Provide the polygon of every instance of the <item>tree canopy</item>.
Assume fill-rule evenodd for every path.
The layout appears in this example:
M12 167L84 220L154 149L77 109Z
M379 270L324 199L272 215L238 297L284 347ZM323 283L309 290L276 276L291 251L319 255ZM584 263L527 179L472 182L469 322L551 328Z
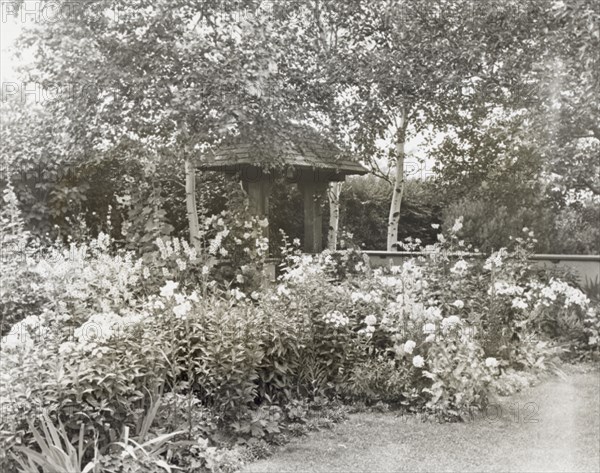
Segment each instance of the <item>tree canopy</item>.
M190 160L226 139L247 135L258 142L289 139L304 125L329 135L346 151L351 151L381 176L381 167L395 170L388 221L387 247L391 249L398 239L404 184L405 141L427 130L445 138L432 154L438 162L436 182L447 205L471 198L510 208L534 201L556 213L575 198L585 199L600 193L598 108L599 7L591 0L572 2L540 0L501 0L377 1L308 0L276 3L242 0L236 2L177 0L173 2L138 0L130 2L99 2L89 9L72 9L50 21L24 26L16 46L23 59L20 78L39 87L40 94L23 94L18 85L3 89L2 142L17 193L30 226L47 232L83 211L88 223L105 219L111 208L123 206L141 234L181 231L182 214L176 202L186 200L188 220L203 193L190 187L195 181ZM70 2L49 2L66 9Z

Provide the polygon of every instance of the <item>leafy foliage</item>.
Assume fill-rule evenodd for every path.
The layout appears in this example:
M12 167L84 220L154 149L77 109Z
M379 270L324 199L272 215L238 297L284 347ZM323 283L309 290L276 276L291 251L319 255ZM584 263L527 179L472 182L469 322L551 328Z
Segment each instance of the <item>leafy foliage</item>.
M341 204L341 220L340 225L353 236L353 240L361 249L376 250L386 249L386 232L382 222L386 221L389 210L389 204L392 188L385 180L372 176L351 179L343 186L340 198ZM417 238L424 244L430 244L435 242L435 233L430 224L441 223L441 204L432 182L428 181L408 180L406 185L398 230L398 237L401 241L408 237Z
M154 263L113 247L105 234L88 244L52 248L52 260L29 261L30 270L42 278L41 292L48 298L37 314L30 314L12 327L1 343L4 370L0 385L3 400L2 447L9 452L22 445L31 458L43 445L34 433L40 412L48 412L69 438L80 435L85 446L92 443L107 471L143 465L148 468L181 465L200 469L212 465L236 465L238 455L221 449L230 442L244 445L251 451L262 452L268 443L302 430L310 423L306 404L316 406L333 399L388 404L454 418L484 406L492 389L502 389L497 378L504 370L545 371L559 351L556 342L583 356L598 348L598 311L587 296L567 282L530 268L527 257L535 244L528 228L512 250L501 249L487 259L456 260L448 254L470 248L459 238L464 222L459 218L447 236L440 233L430 255L387 270L371 270L359 251L352 249L312 256L302 254L292 245L284 250L285 264L278 286L259 290L241 285L228 288L208 279L211 270L204 264L212 258L229 258L217 249L226 247L225 227L217 222L211 243L217 251L198 254L177 239L159 241ZM165 439L173 431L187 439L165 442L165 449L143 448L149 434ZM261 239L261 225L252 230L236 223L231 235L253 230L254 248ZM135 443L125 441L115 447L125 428L137 433ZM76 459L82 465L92 460L91 450ZM129 452L125 457L113 456L115 450ZM161 420L156 427L148 418Z

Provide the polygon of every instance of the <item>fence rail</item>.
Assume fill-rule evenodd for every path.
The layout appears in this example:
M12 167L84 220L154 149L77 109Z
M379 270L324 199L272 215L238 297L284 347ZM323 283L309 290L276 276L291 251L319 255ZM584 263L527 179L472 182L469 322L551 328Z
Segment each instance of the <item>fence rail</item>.
M529 258L540 266L557 266L570 269L577 275L582 283L589 281L600 281L600 255L575 255L553 254L534 254ZM372 266L375 267L398 265L411 258L431 255L431 252L415 252L401 251L395 252L368 250L363 252L368 255ZM479 253L457 252L455 253L445 253L446 256L460 258L486 258L490 255Z

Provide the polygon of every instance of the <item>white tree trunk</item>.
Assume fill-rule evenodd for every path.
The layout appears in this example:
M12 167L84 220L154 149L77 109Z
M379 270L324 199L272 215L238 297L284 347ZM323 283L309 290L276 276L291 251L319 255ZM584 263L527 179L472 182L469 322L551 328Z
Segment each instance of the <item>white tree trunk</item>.
M193 163L190 159L186 158L185 161L186 195L186 206L190 238L190 243L198 250L200 250L200 237L198 217L196 201L196 180L195 167Z
M337 244L339 228L340 206L340 196L343 182L331 182L328 190L329 204L329 220L328 243L328 249L334 252L337 248Z
M405 156L406 117L406 113L403 113L398 131L396 137L396 169L394 181L394 186L392 196L388 221L387 244L387 251L397 251L398 233L398 226L400 222L400 214L405 182L404 166Z

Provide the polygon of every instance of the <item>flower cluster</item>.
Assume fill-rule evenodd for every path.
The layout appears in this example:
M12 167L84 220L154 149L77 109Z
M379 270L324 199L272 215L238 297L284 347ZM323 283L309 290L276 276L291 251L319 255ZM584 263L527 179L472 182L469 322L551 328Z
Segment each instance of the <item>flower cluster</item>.
M469 267L469 265L466 261L461 259L461 260L457 261L453 267L450 270L452 273L460 276L464 275L467 271Z
M336 310L323 315L323 320L327 323L332 325L336 327L336 328L341 327L348 325L350 321L348 317L339 311Z
M579 306L581 308L587 308L590 302L589 298L580 290L562 281L552 278L548 286L541 289L542 303L548 305L557 300L557 297L562 296L564 297L565 308L575 305Z
M510 284L505 281L496 281L494 284L493 289L491 288L489 289L488 294L492 294L492 290L496 295L519 296L523 295L524 291L523 287L514 284Z
M290 263L291 266L283 273L281 279L289 284L302 284L308 281L321 277L325 274L323 268L315 262L315 257L310 255L295 255L289 257Z
M504 262L508 255L508 251L507 248L502 248L496 252L492 253L492 255L486 259L483 269L490 271L494 268L496 269L502 267Z
M403 347L405 353L412 354L415 347L416 347L416 343L414 341L410 340L406 341Z
M413 357L412 363L414 367L419 368L423 368L425 364L425 362L424 358L420 355L415 355L417 356Z
M457 316L453 315L446 318L443 318L441 322L441 327L443 332L446 332L456 328L460 326L461 324L461 319Z

